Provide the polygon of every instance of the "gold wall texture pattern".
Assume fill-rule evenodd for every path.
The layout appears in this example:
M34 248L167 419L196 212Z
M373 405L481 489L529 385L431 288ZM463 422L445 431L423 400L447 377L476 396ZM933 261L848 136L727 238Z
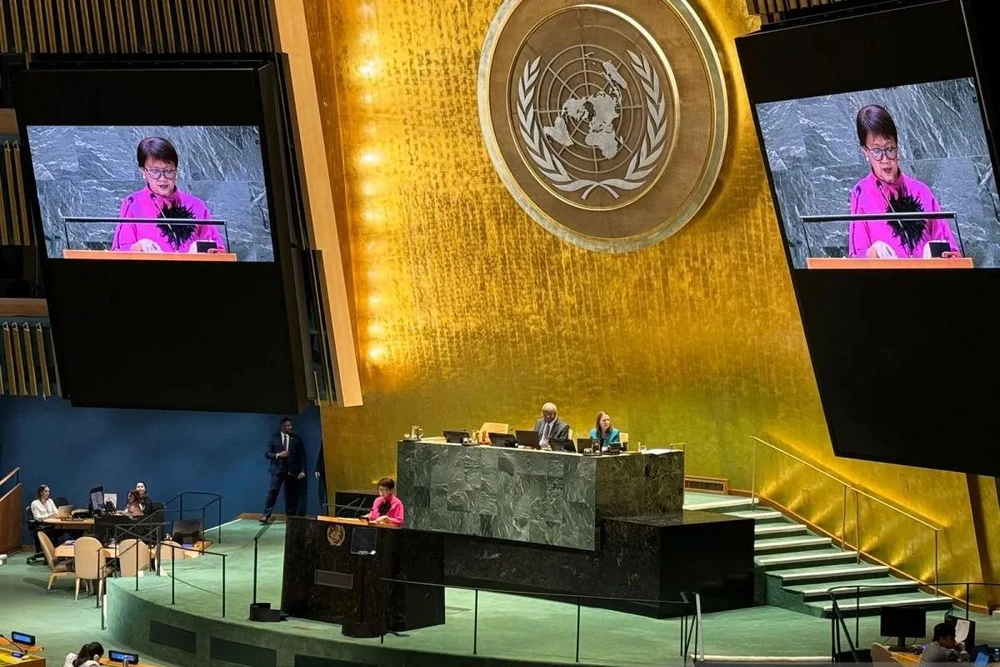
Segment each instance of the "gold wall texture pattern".
M479 126L476 91L480 47L500 0L305 0L326 143L355 312L365 406L358 408L323 407L322 416L330 488L366 488L395 469L395 441L415 423L430 435L447 428L477 428L486 420L531 427L544 400L553 400L578 434L589 430L599 409L610 412L617 426L650 447L686 441L688 473L728 477L736 488L750 488L751 434L797 452L944 526L941 577L954 581L979 577L964 475L834 459L794 299L733 40L757 27L743 0L696 0L691 3L714 37L727 76L730 132L725 165L710 199L695 218L667 241L623 256L590 252L558 240L533 222L508 195L487 156ZM871 514L868 539L880 539L885 555L925 578L933 560L922 531ZM812 521L840 514L841 494L806 493L796 511ZM807 489L813 480L772 459L759 463L758 489L783 481Z

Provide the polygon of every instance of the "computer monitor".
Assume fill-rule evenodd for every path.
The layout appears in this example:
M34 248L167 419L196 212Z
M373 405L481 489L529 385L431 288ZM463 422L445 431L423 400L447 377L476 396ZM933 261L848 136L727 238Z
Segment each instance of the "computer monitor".
M114 493L104 493L105 508L109 511L114 511L118 509L118 494Z
M576 453L577 450L571 439L566 438L550 438L549 443L551 448L555 451L560 451Z
M990 655L984 652L980 652L975 658L974 667L985 667L989 664L990 660Z
M446 443L453 444L463 444L470 436L469 432L464 430L445 430L443 433Z
M202 523L200 519L195 519L191 520L175 520L172 525L171 536L173 540L183 545L189 544L193 544L201 540L202 532Z
M540 449L540 436L535 430L515 430L515 437L517 446L523 448Z
M905 646L907 638L921 638L926 636L926 610L921 607L903 607L883 606L880 610L880 635L887 637L898 637L898 646Z
M105 509L104 486L99 486L90 489L89 495L90 501L90 508L92 512L103 512Z
M597 439L587 438L577 438L577 445L578 451L583 452L587 449L593 450L594 446L599 446L599 442Z
M497 433L489 433L490 442L492 446L514 448L517 444L516 438L513 434Z
M115 650L110 650L108 653L108 659L110 662L117 663L124 665L137 665L139 661L139 655L135 653L131 653Z

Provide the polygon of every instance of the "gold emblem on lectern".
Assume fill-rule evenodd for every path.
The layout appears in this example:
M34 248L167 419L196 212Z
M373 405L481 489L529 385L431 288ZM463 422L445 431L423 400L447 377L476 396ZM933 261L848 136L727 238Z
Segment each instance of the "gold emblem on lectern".
M546 229L567 240L595 250L624 251L646 246L673 233L691 218L706 200L721 166L726 134L726 98L721 66L706 29L684 0L660 0L644 3L615 0L601 4L568 3L564 0L505 0L489 31L481 60L479 80L480 117L489 153L507 188L523 208Z
M329 527L327 531L327 540L331 546L339 547L344 543L346 535L345 529L341 525L335 524Z

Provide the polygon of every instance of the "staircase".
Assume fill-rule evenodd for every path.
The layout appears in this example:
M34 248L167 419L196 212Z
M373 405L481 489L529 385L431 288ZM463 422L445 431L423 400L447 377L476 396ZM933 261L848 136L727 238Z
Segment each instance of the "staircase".
M684 509L718 512L755 521L755 551L756 593L758 604L775 606L824 618L832 618L832 602L827 590L842 586L880 586L875 590L861 590L859 602L855 590L837 591L841 613L846 617L879 615L882 606L922 607L928 610L948 610L954 602L948 597L937 597L920 591L916 582L893 576L888 567L857 560L856 552L843 550L828 537L817 536L805 526L791 521L779 512L759 507L749 498L743 497L689 492L685 493Z

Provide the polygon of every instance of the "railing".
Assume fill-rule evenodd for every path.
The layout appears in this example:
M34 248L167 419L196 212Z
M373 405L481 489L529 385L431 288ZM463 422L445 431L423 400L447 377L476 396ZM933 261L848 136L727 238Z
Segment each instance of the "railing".
M203 533L207 534L209 530L217 530L217 543L222 544L222 496L219 494L208 492L185 491L164 503L164 511L168 514L177 514L177 518L183 520L185 517L185 512L201 512L202 528ZM217 524L215 528L210 529L206 528L206 509L214 504L217 504ZM193 496L208 496L212 499L203 505L196 507L189 506L185 509L185 498ZM173 509L168 506L176 502L180 505L177 509Z
M873 584L869 585L846 585L830 587L827 592L832 602L831 633L831 656L835 662L840 656L844 655L842 638L846 637L848 649L855 663L860 662L858 652L861 646L860 603L862 590L871 592L887 590L892 591L891 585L883 584ZM944 582L939 585L945 587L964 588L965 620L970 619L970 596L972 587L1000 587L1000 583L984 582ZM854 592L855 630L853 639L844 613L852 611L852 607L847 605L841 605L838 593Z
M581 659L581 622L583 601L602 602L610 604L632 604L636 605L680 607L682 611L680 629L679 653L685 666L691 660L697 662L705 660L702 633L701 599L698 593L681 593L681 601L638 598L627 598L543 592L526 592L415 581L384 577L380 577L383 615L389 608L387 594L388 584L394 584L469 591L473 591L473 625L471 641L471 653L479 656L479 603L480 593L529 597L575 603L575 662L579 663ZM386 633L393 634L388 629L387 619L383 616L381 623L380 643L385 644ZM665 655L664 662L671 661Z
M116 546L115 558L120 562L131 550L135 549L135 591L139 591L140 551L138 547L139 542L147 543L151 537L149 532L140 533L135 530L135 526L154 526L154 539L155 549L151 554L151 559L155 564L155 576L161 576L162 564L160 557L163 548L162 531L162 523L157 525L150 522L139 521L131 526L116 526L114 542ZM218 556L222 558L221 582L221 617L226 618L226 571L228 554L174 544L167 545L171 553L171 605L176 605L176 585L177 579L175 571L176 551L192 552L202 555ZM131 538L135 538L137 542L120 552L116 548L121 542L121 537L126 535ZM105 570L101 568L100 586L107 592ZM99 551L98 563L104 562L101 556L108 546L102 545ZM105 630L105 612L101 611L101 629ZM101 596L95 601L98 608L103 608Z
M753 501L762 498L781 507L805 523L839 541L842 549L856 551L856 562L860 563L863 554L870 558L888 566L900 573L934 589L935 595L940 593L939 572L939 552L940 534L943 528L891 504L802 458L784 450L753 435L753 448L750 495ZM841 489L841 506L839 530L829 530L796 514L793 509L757 490L758 447L764 447L815 471ZM934 548L933 559L933 581L926 581L890 563L883 563L872 554L862 550L863 533L862 528L861 501L862 497L889 511L899 518L904 518L916 523L932 532ZM849 495L854 497L854 545L850 544L847 538L849 521L848 517ZM885 532L886 522L873 522L879 532Z
M0 479L0 490L9 483L14 482L11 487L0 499L0 553L4 554L19 550L21 543L23 524L23 487L19 478L20 469L19 466Z

